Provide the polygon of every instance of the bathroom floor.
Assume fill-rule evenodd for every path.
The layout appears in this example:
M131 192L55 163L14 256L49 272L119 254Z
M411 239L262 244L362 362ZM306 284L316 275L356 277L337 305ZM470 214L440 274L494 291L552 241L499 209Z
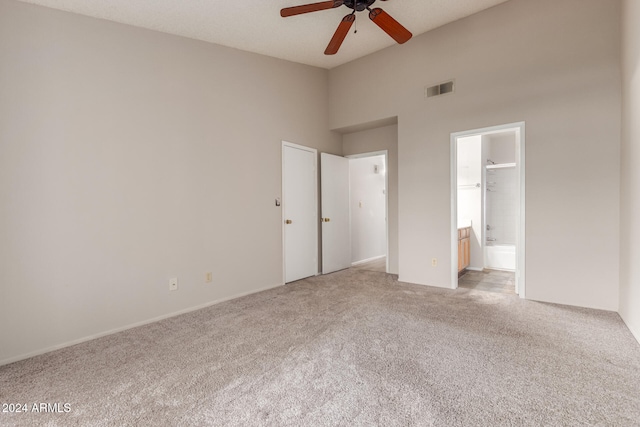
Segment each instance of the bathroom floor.
M458 287L463 288L506 294L511 294L515 295L515 272L484 269L483 271L467 271L463 276L458 279Z

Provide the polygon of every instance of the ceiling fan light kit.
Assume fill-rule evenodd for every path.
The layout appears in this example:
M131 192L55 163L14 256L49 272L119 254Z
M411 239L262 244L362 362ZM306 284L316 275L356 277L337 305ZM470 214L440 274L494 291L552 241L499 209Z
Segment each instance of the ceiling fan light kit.
M369 11L369 19L396 41L397 43L402 44L411 39L412 33L410 32L387 13L380 8L370 8L377 0L332 0L285 8L281 9L281 17L287 17L307 13L336 8L344 5L353 11L343 18L328 45L324 53L329 56L337 53L339 49L355 20L355 13L367 10Z

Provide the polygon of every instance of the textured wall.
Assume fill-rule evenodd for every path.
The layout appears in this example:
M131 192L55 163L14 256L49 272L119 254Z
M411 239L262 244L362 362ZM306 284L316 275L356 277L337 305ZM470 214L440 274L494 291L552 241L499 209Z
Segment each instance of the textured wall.
M327 71L219 46L7 0L0 0L0 235L1 331L0 362L230 297L283 283L281 210L273 202L281 193L281 139L341 154L341 137L328 131ZM168 292L168 278L179 277L179 291ZM205 272L213 272L213 284L204 284Z

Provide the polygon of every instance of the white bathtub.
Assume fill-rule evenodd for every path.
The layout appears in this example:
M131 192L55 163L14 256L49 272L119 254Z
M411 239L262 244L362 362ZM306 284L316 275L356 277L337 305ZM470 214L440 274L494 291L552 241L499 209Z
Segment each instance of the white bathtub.
M516 256L515 245L489 245L489 244L484 247L485 268L491 269L506 270L514 271L516 266Z

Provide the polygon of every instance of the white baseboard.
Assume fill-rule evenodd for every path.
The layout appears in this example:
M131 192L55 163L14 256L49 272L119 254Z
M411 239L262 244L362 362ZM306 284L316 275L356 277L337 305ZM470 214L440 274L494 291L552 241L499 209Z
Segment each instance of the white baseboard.
M514 272L516 271L512 269L500 268L491 267L487 267L482 270L479 271L488 270L500 271L507 272Z
M206 308L217 304L249 295L267 290L276 288L284 285L284 283L257 289L212 301L199 305L149 319L124 326L84 337L49 347L6 359L0 360L0 366L23 360L50 352L89 341L102 337L120 332L137 327L142 326L180 315Z
M631 333L639 344L640 344L640 331L637 330L633 327L625 320L623 316L620 316L623 321Z
M351 263L352 266L354 266L381 259L386 257L386 255L382 255L378 256L362 260L354 262Z

